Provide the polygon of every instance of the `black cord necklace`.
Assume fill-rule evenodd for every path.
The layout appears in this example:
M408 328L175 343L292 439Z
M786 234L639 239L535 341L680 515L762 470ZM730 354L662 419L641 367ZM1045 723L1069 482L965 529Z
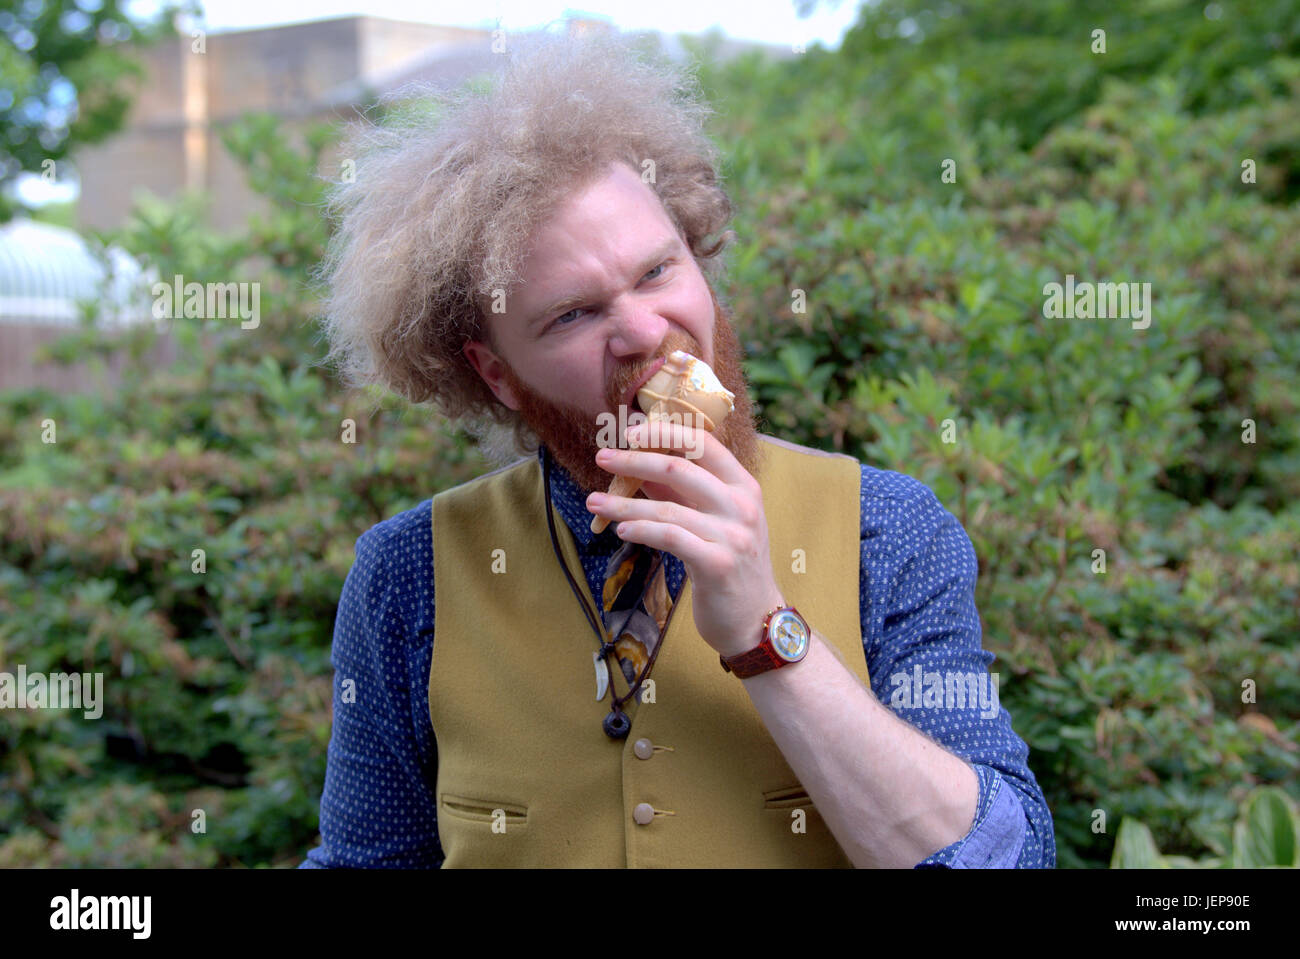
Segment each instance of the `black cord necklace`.
M607 641L605 631L598 616L590 609L587 598L574 579L562 555L555 529L551 491L551 462L549 450L543 445L542 452L548 527L554 552L570 586L596 636L602 658L609 673L623 675L616 658L614 670L609 668L609 655L615 651L614 643ZM613 698L610 713L603 719L602 728L609 737L616 740L625 738L630 730L630 720L621 707L637 694L654 665L678 605L673 601L655 648L634 684L624 696ZM659 553L645 581L651 583L658 570L658 564L663 563L663 554ZM685 589L684 581L680 590Z

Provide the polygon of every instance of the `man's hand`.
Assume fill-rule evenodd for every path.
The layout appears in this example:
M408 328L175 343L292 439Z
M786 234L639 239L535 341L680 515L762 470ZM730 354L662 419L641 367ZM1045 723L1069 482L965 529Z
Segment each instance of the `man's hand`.
M642 479L646 500L592 492L587 501L588 509L618 525L617 531L622 540L638 542L674 555L682 561L694 585L693 604L696 628L709 645L726 657L745 652L758 645L764 614L784 603L771 566L768 530L760 486L726 447L707 431L669 422L653 423L658 448L699 452L697 460L640 449L601 449L595 463L609 472ZM646 447L652 426L645 423L627 430L628 445Z

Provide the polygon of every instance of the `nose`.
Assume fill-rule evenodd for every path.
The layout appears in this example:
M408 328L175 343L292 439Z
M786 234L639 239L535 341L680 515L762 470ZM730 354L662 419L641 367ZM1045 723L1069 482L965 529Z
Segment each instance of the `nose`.
M633 298L615 307L615 321L609 343L611 351L616 357L644 355L654 355L668 334L670 324L649 303L639 303Z

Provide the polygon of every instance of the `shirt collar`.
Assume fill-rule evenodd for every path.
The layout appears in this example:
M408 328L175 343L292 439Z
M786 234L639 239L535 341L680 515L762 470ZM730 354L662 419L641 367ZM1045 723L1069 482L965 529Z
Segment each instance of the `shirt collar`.
M574 479L552 454L550 458L551 464L551 492L552 500L574 537L575 542L580 550L587 551L593 548L613 547L622 543L614 531L615 524L610 523L601 534L593 533L590 527L591 522L595 515L586 508L587 492L581 489ZM545 465L542 459L544 446L539 446L537 454L540 467L544 470Z

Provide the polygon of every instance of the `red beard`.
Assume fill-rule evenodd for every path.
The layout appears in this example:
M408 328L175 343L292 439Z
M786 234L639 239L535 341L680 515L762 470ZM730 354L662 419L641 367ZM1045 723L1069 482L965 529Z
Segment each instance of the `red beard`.
M519 414L551 453L586 493L607 489L614 475L595 463L601 422L572 405L552 403L518 379L511 367L504 363L504 377L520 402ZM712 295L715 311L713 369L722 384L735 395L734 409L713 434L749 473L757 478L760 464L760 450L750 397L742 368L743 352L727 312ZM618 423L618 408L626 392L644 377L652 362L680 348L698 358L704 356L702 346L689 334L673 331L666 337L655 357L646 362L617 369L610 383L605 399L608 413Z

